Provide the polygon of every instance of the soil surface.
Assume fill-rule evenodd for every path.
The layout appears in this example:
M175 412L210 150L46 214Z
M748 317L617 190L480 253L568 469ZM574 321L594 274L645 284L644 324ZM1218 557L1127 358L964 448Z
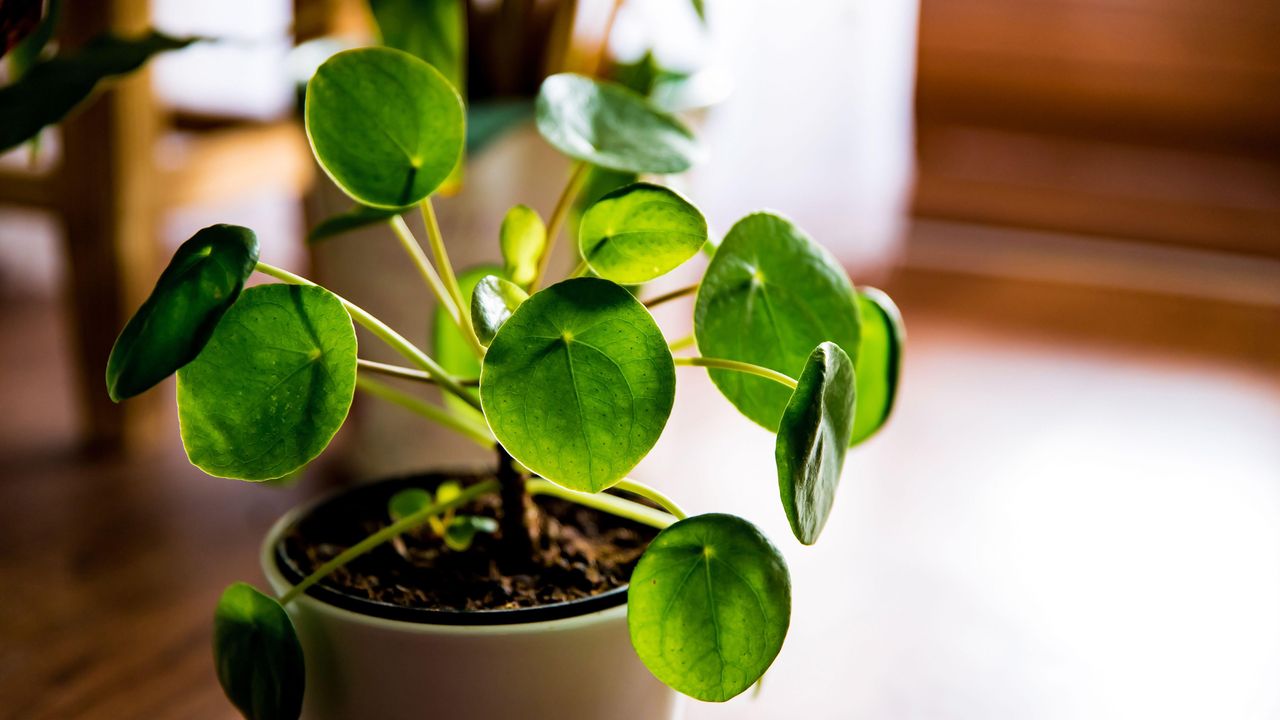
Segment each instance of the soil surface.
M504 567L497 561L500 535L478 534L468 551L451 551L427 524L401 537L401 541L385 544L330 575L322 584L348 595L409 608L454 611L469 611L526 608L590 597L626 585L637 561L657 530L555 498L537 497L526 510L533 537L533 556L519 568ZM291 564L306 575L364 537L391 523L385 505L393 493L408 487L433 487L448 476L434 475L362 486L348 494L321 505L293 527L284 540L284 550ZM497 494L483 497L457 512L497 518L501 511ZM465 486L478 478L452 475Z

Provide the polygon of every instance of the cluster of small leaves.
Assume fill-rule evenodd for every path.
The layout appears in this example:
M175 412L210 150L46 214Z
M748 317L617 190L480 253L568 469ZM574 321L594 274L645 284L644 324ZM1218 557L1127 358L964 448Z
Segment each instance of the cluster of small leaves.
M442 514L429 516L427 522L432 531L452 550L462 553L469 548L477 534L494 534L498 528L497 522L492 517L461 514L449 510ZM398 492L388 501L388 516L394 522L413 515L436 503L444 503L457 498L462 490L456 481L445 481L438 486L434 495L426 488L409 488Z
M503 221L499 243L504 263L461 272L459 285L483 353L480 358L441 308L433 332L435 360L457 377L477 377L481 418L505 450L527 470L572 490L597 493L618 484L654 446L667 423L675 397L675 357L652 315L629 287L658 278L698 255L708 245L708 222L689 200L663 185L637 181L605 194L586 206L577 225L577 247L589 277L575 277L537 289L551 239L540 215L526 206L514 206ZM893 405L903 337L900 317L887 296L873 289L856 289L835 259L788 219L765 212L748 215L733 226L710 260L694 304L694 335L717 389L747 417L776 434L775 457L781 506L799 542L815 543L829 516L848 448L872 435L885 421ZM357 347L351 317L340 298L317 286L271 285L240 292L256 260L256 242L246 229L215 225L183 245L113 352L108 381L114 399L138 393L177 370L183 441L193 462L211 474L258 481L292 474L320 454L346 418L356 383ZM790 580L782 555L751 523L733 516L710 514L683 519L660 533L640 561L629 590L629 628L638 656L659 679L683 693L707 701L725 701L756 683L779 652L790 620ZM359 204L348 219L386 218L426 199L452 176L465 138L463 103L446 77L417 56L384 47L339 52L318 69L307 89L306 126L316 157L328 175ZM578 162L612 171L655 176L685 171L703 154L686 126L625 87L565 73L548 78L537 101L537 126L549 143ZM262 637L284 636L276 603L236 599L228 643L250 630ZM477 532L492 532L492 519L446 513L428 522L450 548L465 549ZM404 518L457 490L444 487L397 494L388 512ZM238 707L258 702L255 682L232 676L222 681ZM449 397L454 411L476 414L471 398ZM269 655L288 655L283 639Z

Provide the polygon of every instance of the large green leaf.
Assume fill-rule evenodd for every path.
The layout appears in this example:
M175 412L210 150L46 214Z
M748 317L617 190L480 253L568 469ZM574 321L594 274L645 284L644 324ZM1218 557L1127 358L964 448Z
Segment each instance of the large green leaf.
M319 67L307 86L305 111L307 132L315 155L329 176L356 201L372 207L393 208L413 205L430 195L450 175L462 152L464 137L463 105L459 95L440 72L417 57L398 50L374 47L353 49L336 54Z
M17 82L0 89L0 152L8 150L34 137L46 126L57 123L89 96L102 80L132 72L158 53L183 48L197 40L193 38L177 38L153 31L135 38L126 38L108 34L95 38L78 50L38 62L29 68Z
M704 701L723 702L741 693L762 677L779 652L789 626L791 604L790 577L782 556L754 525L739 517L723 514L705 514L684 519L665 529L652 541L634 570L628 592L628 623L633 646L646 667L662 682L682 693Z
M504 261L506 275L510 280L523 288L527 289L536 277L539 261L546 249L547 241L545 225L537 212L525 205L516 205L509 210L503 220L500 230L500 246Z
M594 278L578 278L561 282L531 296L501 327L485 355L481 377L481 398L486 416L499 442L511 455L537 474L571 489L597 493L622 479L651 449L665 425L674 401L674 362L663 335L645 308L626 290L611 282Z
M691 131L678 120L654 107L640 95L620 85L569 73L549 76L541 86L536 105L536 120L539 131L555 147L566 155L602 167L625 172L667 174L683 172L701 159L702 153Z
M178 405L182 439L190 461L211 475L255 481L277 478L299 469L322 452L347 417L355 387L357 347L352 320L336 296L320 287L276 284L247 289L225 316L198 358L178 372Z
M780 421L775 450L781 500L787 517L795 536L804 544L814 544L827 520L841 475L854 420L855 396L855 379L854 366L848 355L835 343L825 342L813 350L799 378L798 383Z
M523 289L511 282L496 276L490 275L481 280L473 291L470 310L474 328L481 343L487 346L504 323L529 296Z
M751 213L734 225L715 253L702 280L695 305L694 326L698 347L705 356L731 359L768 367L793 377L799 376L813 348L825 341L836 342L851 358L857 355L860 333L854 290L845 272L831 255L791 222L772 213ZM791 395L784 386L756 376L722 370L710 370L710 376L719 389L743 414L774 432Z
M300 716L305 686L305 666L303 652L291 620L279 602L242 581L228 587L221 597L215 613L213 637L214 661L218 679L229 700L247 720L295 720Z
M464 0L370 0L369 5L380 32L383 45L410 53L433 65L460 93L464 88L466 29L466 11Z
M587 209L579 225L579 245L582 256L598 276L624 284L642 284L665 274L696 255L707 239L707 223L700 211L680 195L668 188L646 183L635 183L609 193Z
M201 230L181 245L158 280L151 294L125 326L117 339L107 363L106 380L109 395L116 402L147 390L196 358L223 316L240 295L244 283L256 266L260 249L255 234L247 228L229 225L215 225Z
M480 362L472 348L443 307L437 305L434 311L431 331L433 356L446 371L458 378L477 378L480 374ZM493 275L502 276L502 269L492 265L482 265L465 270L457 276L464 303L464 309L470 309L476 285L485 277ZM442 393L444 404L456 415L463 416L483 422L482 414L469 404L451 393ZM478 390L468 389L473 393L478 397Z
M905 338L905 327L899 310L887 294L873 287L860 287L858 291L858 304L861 320L861 341L856 362L858 403L852 434L852 444L857 445L875 434L889 418L895 402L902 361Z
M329 217L318 223L307 235L307 241L313 244L357 229L387 222L391 218L404 212L407 208L375 208L357 204L346 211Z

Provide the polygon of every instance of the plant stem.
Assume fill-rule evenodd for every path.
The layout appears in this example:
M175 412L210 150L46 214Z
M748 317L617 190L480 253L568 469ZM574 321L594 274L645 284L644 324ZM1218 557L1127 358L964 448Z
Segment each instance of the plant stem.
M280 597L280 602L283 606L295 599L315 584L353 560L400 535L426 522L432 517L445 511L460 507L478 497L499 490L497 481L488 480L472 485L464 489L456 496L447 501L434 503L411 514L372 534L324 564Z
M536 275L530 286L530 295L538 289L548 266L556 242L561 229L565 222L574 200L587 178L590 168L584 161L578 161L574 166L569 179L551 214L547 226L547 235L546 246L540 258Z
M588 262L584 259L579 262L579 264L568 274L567 278L576 278L585 275L589 268Z
M465 420L451 413L446 409L403 392L367 377L363 374L358 374L356 382L357 388L371 395L400 406L439 424L464 436L485 448L493 448L496 442L487 429Z
M353 319L398 352L431 375L442 388L449 391L477 409L482 409L479 400L471 393L464 389L459 382L433 359L381 321L366 311L335 293ZM293 284L316 286L314 282L285 270L260 261L255 268L260 272L288 283Z
M681 521L689 516L671 498L654 488L629 478L625 478L613 486L616 489L632 493L648 499L662 507L669 513Z
M648 308L652 308L667 302L673 300L695 293L699 287L699 283L695 283L688 286L676 289L645 301L642 303Z
M425 372L395 365L359 358L357 362L359 368L374 373L433 385L437 384L437 379ZM458 378L459 384L468 387L478 386L480 380L473 378Z
M671 525L677 518L670 514L617 496L605 493L588 493L571 490L541 478L532 478L527 483L527 491L531 496L544 495L561 498L574 503L606 512L610 514L661 530Z
M482 358L485 352L476 334L471 320L470 309L464 298L453 267L450 261L431 198L427 197L420 203L420 207L432 252L437 264L446 289L458 309L461 322L460 328L468 343L478 358Z
M669 343L669 349L672 353L686 348L693 347L696 343L695 334L691 333L690 334Z
M390 226L427 284L462 334L467 339L479 356L483 356L483 349L469 324L469 314L466 309L461 307L460 298L456 301L417 240L401 216L397 215L388 220Z
M729 370L751 374L778 382L794 390L797 386L796 380L784 374L768 368L744 362L717 358L695 357L675 357L674 361L676 365L694 366Z
M508 568L518 568L530 564L533 554L532 539L528 523L526 477L516 468L514 459L501 445L497 443L497 476L502 507L502 513L499 521L502 538L503 563Z

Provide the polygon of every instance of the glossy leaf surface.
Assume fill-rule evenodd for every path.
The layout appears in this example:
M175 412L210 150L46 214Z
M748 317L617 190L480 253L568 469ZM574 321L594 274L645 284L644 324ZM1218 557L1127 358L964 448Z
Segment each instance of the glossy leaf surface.
M334 55L318 68L307 87L305 113L307 131L315 155L328 175L355 201L372 207L395 208L413 205L430 195L450 174L462 153L464 137L463 104L458 94L441 73L421 59L396 49L372 47L349 50Z
M511 282L496 276L490 275L481 280L475 287L472 294L470 310L474 327L480 342L485 345L489 345L500 328L515 311L529 296L523 289Z
M855 403L855 376L853 362L837 344L826 342L814 349L798 379L798 384L782 416L776 441L775 452L781 500L793 533L803 544L814 544L828 519L841 474L854 421Z
M667 273L697 254L707 239L707 223L699 210L676 192L664 187L646 183L636 183L608 193L585 211L579 227L579 246L582 256L598 276L623 284L638 284L647 282Z
M487 419L498 440L511 455L535 473L571 489L597 493L622 479L652 448L668 419L674 398L674 364L663 335L645 308L626 290L611 282L594 278L578 278L561 282L533 295L517 309L497 333L485 356L481 378L481 398Z
M863 287L858 289L858 303L861 319L861 342L856 362L858 403L852 435L852 444L857 445L875 434L887 421L892 411L896 397L905 341L905 329L900 312L888 295L875 288Z
M344 422L350 407L355 385L357 345L351 318L336 296L320 287L274 284L247 289L223 319L198 358L178 372L178 405L182 439L190 461L210 475L255 481L277 478L299 469L321 453Z
M645 666L662 682L682 693L703 701L723 702L745 691L763 675L779 652L788 629L791 609L790 577L782 556L754 525L741 518L724 514L705 514L681 520L661 532L648 547L632 574L628 594L628 622L632 643Z
M225 589L216 609L213 633L214 661L218 679L229 700L249 720L295 720L300 716L305 684L305 666L303 652L291 620L281 605L273 598L242 582L238 582Z
M570 73L563 73L546 78L537 97L536 120L539 131L553 146L570 157L613 170L640 173L672 174L685 171L701 159L702 153L691 131L675 118L657 109L636 93L620 85Z
M511 208L504 217L500 230L500 247L504 262L506 277L521 287L527 289L536 277L539 261L547 245L546 226L537 212L525 205L516 205Z
M239 297L245 281L252 273L258 260L259 248L256 235L247 228L229 225L215 225L201 230L180 246L158 280L150 295L122 330L107 362L106 380L109 394L115 402L136 395L150 388L193 360L202 350L224 314Z
M733 226L715 253L702 280L695 305L694 328L699 349L704 356L742 361L770 368L794 378L800 374L814 347L825 341L835 342L851 357L856 357L860 336L859 320L853 287L843 269L832 256L789 220L773 214L761 212L748 215ZM723 394L745 415L774 432L791 395L789 389L768 379L722 370L710 370L710 377Z

